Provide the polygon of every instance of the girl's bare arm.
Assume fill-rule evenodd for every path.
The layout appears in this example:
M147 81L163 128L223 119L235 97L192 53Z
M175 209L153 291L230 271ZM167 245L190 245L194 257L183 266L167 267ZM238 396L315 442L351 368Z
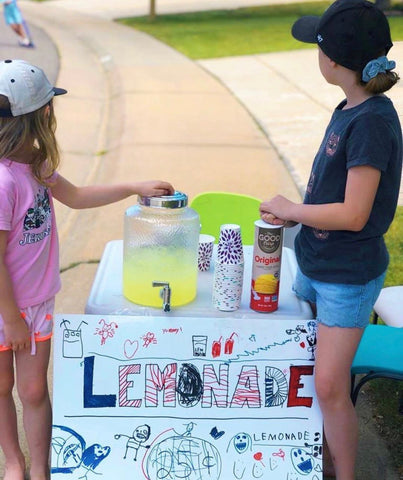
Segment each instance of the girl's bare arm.
M161 181L151 181L115 184L116 185L103 185L75 186L62 176L58 174L56 184L51 186L52 193L55 198L62 203L71 208L78 209L90 208L102 206L122 200L132 195L156 196L167 195L173 195L174 189L170 183Z
M269 223L280 224L291 220L315 228L326 230L341 230L360 231L368 221L380 180L381 172L370 166L357 166L349 169L347 179L344 202L318 205L300 204L295 203L279 195L268 201L262 202L260 208L261 218Z
M7 242L8 232L0 230L0 311L3 321L4 326L5 342L6 346L10 346L15 351L30 347L30 337L28 328L23 318L15 300L12 284L7 267L4 260Z

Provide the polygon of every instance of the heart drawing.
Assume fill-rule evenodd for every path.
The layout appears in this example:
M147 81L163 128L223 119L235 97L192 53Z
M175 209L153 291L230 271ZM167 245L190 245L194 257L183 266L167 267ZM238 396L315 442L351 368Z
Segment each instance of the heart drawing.
M131 341L133 340L127 339L124 344L124 354L127 359L132 359L135 355L138 349L139 344L137 340Z

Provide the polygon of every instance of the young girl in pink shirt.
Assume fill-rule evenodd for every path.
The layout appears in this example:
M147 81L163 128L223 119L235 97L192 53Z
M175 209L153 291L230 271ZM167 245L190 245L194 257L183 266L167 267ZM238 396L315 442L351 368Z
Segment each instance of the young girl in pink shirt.
M12 395L14 380L14 360L16 370L17 390L23 406L23 421L31 459L30 480L49 480L48 462L51 433L51 408L47 380L54 301L54 297L60 288L58 240L53 205L53 198L72 208L81 209L110 204L134 194L150 196L173 194L173 188L168 182L152 181L111 185L76 187L57 172L59 153L55 133L56 125L52 100L54 95L66 94L65 90L52 87L42 70L21 60L0 61L0 373L0 445L5 457L5 480L24 480L25 460L18 441L16 410Z

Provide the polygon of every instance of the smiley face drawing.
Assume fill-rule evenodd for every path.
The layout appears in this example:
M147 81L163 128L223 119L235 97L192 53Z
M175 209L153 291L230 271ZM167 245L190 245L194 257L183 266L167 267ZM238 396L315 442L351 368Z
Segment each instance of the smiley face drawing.
M303 475L307 475L311 473L314 467L314 463L311 455L309 451L299 448L292 448L291 451L291 459L294 467L297 472Z
M240 432L233 437L231 441L235 449L235 450L238 454L242 454L246 452L247 451L252 449L252 440L249 434L248 434L244 432Z

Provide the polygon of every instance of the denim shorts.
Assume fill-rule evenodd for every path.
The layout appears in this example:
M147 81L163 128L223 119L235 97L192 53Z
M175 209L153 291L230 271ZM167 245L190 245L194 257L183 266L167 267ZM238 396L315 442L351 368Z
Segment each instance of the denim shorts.
M298 268L292 291L300 298L316 305L318 322L330 327L355 328L365 328L368 324L373 307L383 286L386 273L386 271L378 277L363 285L328 283L315 280L305 276Z

